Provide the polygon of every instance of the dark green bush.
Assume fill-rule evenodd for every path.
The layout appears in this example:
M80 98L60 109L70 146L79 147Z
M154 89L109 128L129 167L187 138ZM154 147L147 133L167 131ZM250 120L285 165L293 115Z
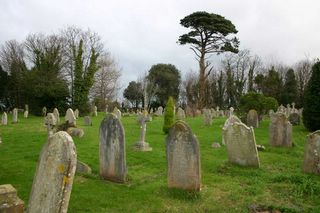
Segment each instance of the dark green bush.
M278 103L276 99L272 97L266 97L262 94L254 92L248 92L248 93L244 95L240 98L240 102L239 107L241 112L243 113L247 113L249 110L254 109L258 112L259 116L260 115L267 113L268 110L273 109L274 111L277 110L278 106Z

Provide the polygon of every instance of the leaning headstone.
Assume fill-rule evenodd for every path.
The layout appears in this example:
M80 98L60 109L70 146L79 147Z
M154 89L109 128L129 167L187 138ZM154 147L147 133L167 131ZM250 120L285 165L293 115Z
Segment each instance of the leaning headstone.
M90 116L85 116L84 119L84 125L87 126L92 126L92 121Z
M44 146L41 152L37 168L33 182L32 190L30 195L28 208L28 212L32 213L35 212L65 213L67 212L74 176L76 169L77 158L76 149L72 139L66 132L60 131L48 138L48 142Z
M61 123L60 122L60 116L59 112L57 108L54 108L53 113L56 119L57 124Z
M120 110L116 107L115 107L113 111L113 115L114 113L120 121L121 120L122 114Z
M190 128L187 124L180 120L178 121L172 126L166 139L167 165L167 179L169 188L179 188L184 189L190 191L200 191L201 185L201 177L200 154L198 141L196 137L192 132Z
M140 125L140 140L134 144L134 150L139 151L152 151L152 149L149 145L149 143L145 142L146 127L146 123L149 122L151 117L148 114L146 110L144 110L144 112L138 117L139 119L138 121Z
M42 115L45 117L47 114L47 109L48 108L44 107L42 109Z
M92 173L92 169L85 163L82 162L78 160L77 162L76 169L76 173L85 174L90 174Z
M93 116L97 117L98 113L97 112L97 106L94 106L93 109Z
M251 109L251 111L250 109L247 115L247 126L251 127L252 126L254 128L258 128L259 126L259 119L257 111L255 109Z
M77 108L74 112L75 118L78 119L79 117L79 110Z
M224 140L226 145L228 156L229 162L239 165L243 166L247 166L258 167L260 166L257 148L255 138L253 127L249 128L245 124L236 122L230 125L229 125L223 130Z
M24 118L28 118L29 111L28 113L28 111L24 111Z
M204 109L203 111L204 121L204 125L209 126L213 125L212 124L213 115L212 114L210 109Z
M7 125L8 123L7 113L5 111L2 115L1 122L2 125Z
M76 118L72 109L70 108L68 108L66 112L65 119L65 121L69 123L69 124L73 124L76 125Z
M176 119L179 120L184 120L186 117L185 112L180 106L177 110Z
M299 125L300 123L300 115L298 113L294 112L295 113L291 113L289 116L289 120L292 125Z
M45 124L47 128L47 131L49 136L53 135L55 126L57 125L56 118L53 113L47 113L47 115L45 119Z
M5 185L0 185L0 212L3 213L23 213L24 211L24 203L17 195L17 190L10 184L3 184Z
M284 113L276 113L271 116L271 121L269 127L269 139L270 145L275 146L292 147L292 126L291 124Z
M320 130L318 130L312 133L307 136L307 141L305 145L304 160L303 167L303 171L307 173L313 173L319 175L320 175Z
M124 129L120 121L115 114L108 114L101 123L99 132L100 136L99 151L100 155L99 159L100 163L100 176L104 179L116 182L122 183L126 182L127 178L126 154L125 147L125 136Z
M18 109L16 108L14 108L12 114L13 112L13 123L17 123L18 121Z

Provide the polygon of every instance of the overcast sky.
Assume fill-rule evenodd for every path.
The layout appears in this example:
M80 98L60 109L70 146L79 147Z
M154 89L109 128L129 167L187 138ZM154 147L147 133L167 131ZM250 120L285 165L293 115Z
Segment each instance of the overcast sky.
M312 58L320 57L320 0L184 0L160 0L156 1L148 0L34 0L0 0L0 44L12 39L23 41L29 33L35 33L40 32L50 34L69 25L74 25L85 29L90 28L101 36L106 48L114 57L122 69L122 84L125 88L130 80L135 80L145 72L149 70L152 65L158 63L172 63L183 73L193 70L197 70L198 66L190 49L186 46L181 46L176 43L178 36L188 31L179 24L180 19L196 11L205 11L222 15L233 22L239 32L237 36L240 41L240 48L250 49L253 54L257 54L266 61L275 60L289 65L308 56Z

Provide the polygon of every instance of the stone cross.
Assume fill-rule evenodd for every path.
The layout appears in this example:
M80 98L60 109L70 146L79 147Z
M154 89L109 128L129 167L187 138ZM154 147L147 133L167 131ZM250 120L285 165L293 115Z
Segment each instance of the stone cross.
M319 175L320 175L320 130L318 130L312 133L307 136L307 141L305 145L304 160L303 167L303 171L307 173L313 173Z
M74 176L76 169L77 157L76 148L71 137L65 131L60 131L48 138L48 142L44 146L41 152L38 164L33 182L32 189L29 199L28 212L32 213L34 212L67 213L69 201L71 193Z
M53 113L47 113L47 115L45 119L45 124L47 128L48 134L49 136L53 135L54 131L54 127L57 125L56 118Z
M18 121L18 110L19 109L15 108L13 110L13 123L17 123Z
M247 166L258 167L260 166L257 148L255 138L254 131L252 127L250 128L246 126L246 125L242 123L234 122L233 124L229 125L223 130L223 134L228 154L229 162L243 166Z
M60 116L59 112L57 108L54 108L53 113L56 119L56 123L59 124L60 122Z
M68 108L66 112L65 119L65 121L69 123L69 124L73 124L76 125L76 118L72 109L70 108Z
M145 110L144 109L143 113L139 114L138 121L138 122L140 125L140 140L134 144L134 149L137 151L152 151L152 149L149 145L149 143L145 142L146 127L146 123L149 122L150 122L150 116L149 116L147 111Z
M99 133L100 137L99 150L100 155L99 159L100 165L100 176L104 179L116 182L122 183L126 182L127 178L126 154L125 147L125 134L124 129L120 121L115 114L108 114L103 120L100 125Z
M1 122L2 125L7 125L8 123L7 113L5 111L2 115Z
M292 126L291 124L284 113L274 113L271 117L271 121L269 127L269 139L270 145L274 146L291 147L292 147Z
M185 122L178 120L171 128L168 135L166 139L167 165L167 179L169 188L177 188L184 189L190 191L200 191L201 183L201 176L200 155L199 146L197 138L193 134L189 126Z

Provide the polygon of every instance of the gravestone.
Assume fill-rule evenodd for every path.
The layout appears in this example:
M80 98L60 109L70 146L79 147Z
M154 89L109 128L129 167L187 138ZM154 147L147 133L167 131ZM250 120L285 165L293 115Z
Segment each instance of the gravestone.
M98 113L97 112L97 106L94 106L93 109L93 116L97 117Z
M85 174L90 174L92 173L92 169L85 163L82 162L78 160L76 166L76 173Z
M41 152L38 165L36 171L29 200L28 212L32 213L37 212L58 213L65 213L67 212L74 176L76 169L77 158L76 149L72 139L66 132L60 131L48 138L48 142L44 146Z
M150 118L151 118L148 114L146 110L144 110L138 117L138 122L140 126L140 140L134 144L134 150L139 151L152 151L152 149L149 145L149 143L145 142L146 127L146 123L151 121Z
M42 109L42 115L45 117L47 114L47 109L48 108L44 107Z
M251 111L250 109L247 115L247 126L251 127L252 126L254 128L258 128L259 126L259 119L257 111L255 109L251 109Z
M286 108L281 104L278 108L277 112L281 113L285 113L286 112Z
M13 114L13 123L17 123L18 121L18 109L16 108L14 108L12 112Z
M286 117L290 117L289 116L291 112L290 104L287 104L287 108L285 109L285 113Z
M60 116L59 112L57 108L54 108L53 113L56 119L56 123L59 124L60 122Z
M222 130L228 129L226 128L230 125L231 125L236 122L241 123L241 121L237 116L233 115L234 109L233 107L230 107L229 113L229 117L225 122L223 128L222 126ZM222 144L225 145L224 136L222 133Z
M275 113L273 109L270 109L268 112L269 117L270 117Z
M69 124L73 124L76 125L76 118L72 109L70 108L68 108L66 112L65 119L65 121L69 123Z
M84 133L83 129L74 127L69 127L66 132L71 136L74 137L79 137L79 138L83 137Z
M25 104L25 111L29 111L29 107L28 104Z
M271 116L271 121L269 127L269 139L270 145L275 146L292 147L292 126L284 113L276 113Z
M162 116L163 114L163 107L161 106L159 106L155 114L158 116Z
M289 115L289 120L292 125L299 125L300 123L300 115L296 112L294 112Z
M17 195L17 190L10 184L3 184L5 185L0 185L0 212L3 213L23 213L24 211L24 203Z
M125 147L125 134L124 129L120 121L115 114L108 114L103 120L100 125L99 133L100 137L99 150L100 155L99 159L100 163L100 176L104 179L116 182L122 183L126 182L127 178L126 154Z
M79 117L79 110L77 108L74 112L75 118L78 119Z
M7 125L8 123L7 113L5 111L2 115L1 122L2 125Z
M24 118L28 118L28 113L29 115L28 111L24 111Z
M172 126L166 139L167 166L167 179L169 188L179 188L184 189L190 191L200 191L201 185L201 174L200 157L200 153L198 141L196 137L192 132L190 128L187 124L180 120L178 121Z
M213 116L212 115L211 110L207 109L203 109L204 123L204 125L209 126L213 125L212 124L212 120Z
M178 107L176 117L177 120L184 120L186 118L185 111L180 107Z
M113 115L114 113L120 121L121 120L122 114L120 110L116 107L115 107L113 111Z
M318 130L312 133L307 136L307 141L305 145L304 160L303 167L303 171L307 173L313 173L319 175L320 175L320 130Z
M245 124L236 122L230 125L229 125L223 130L224 140L227 150L229 162L239 165L244 166L260 167L258 152L256 145L255 137L253 128L248 128Z
M92 126L92 121L90 116L85 116L84 119L84 125L87 126Z
M47 115L45 119L45 124L47 128L47 131L49 136L53 135L55 126L57 125L56 118L53 113L47 113Z

